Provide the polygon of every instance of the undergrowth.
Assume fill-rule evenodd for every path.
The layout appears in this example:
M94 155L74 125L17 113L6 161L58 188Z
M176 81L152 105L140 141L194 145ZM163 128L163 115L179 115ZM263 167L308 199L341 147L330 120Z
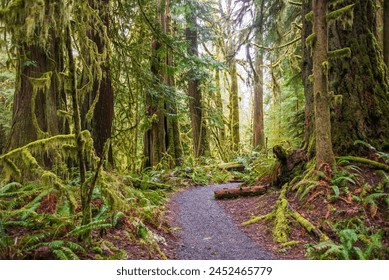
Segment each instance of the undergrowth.
M158 242L163 242L148 226L161 226L161 217L163 210L163 205L166 200L166 193L161 190L143 190L134 188L125 177L112 173L103 172L93 193L92 208L93 220L89 225L81 226L80 197L79 190L76 177L60 188L55 184L46 183L42 181L23 184L12 182L0 186L0 259L77 259L81 258L116 259L124 259L128 258L127 253L105 238L109 230L113 234L123 226L137 238L128 237L131 242L142 242L159 249ZM91 243L78 242L78 237L83 233L91 230L93 237Z

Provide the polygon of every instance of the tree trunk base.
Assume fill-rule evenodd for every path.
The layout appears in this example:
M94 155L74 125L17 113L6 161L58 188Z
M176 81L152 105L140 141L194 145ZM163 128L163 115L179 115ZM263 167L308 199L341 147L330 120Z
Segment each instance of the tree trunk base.
M276 169L276 173L273 180L273 185L279 187L283 186L285 183L289 183L293 178L303 173L307 159L306 153L301 149L296 149L289 153L288 153L282 146L278 145L273 147L273 152L278 160L280 166Z

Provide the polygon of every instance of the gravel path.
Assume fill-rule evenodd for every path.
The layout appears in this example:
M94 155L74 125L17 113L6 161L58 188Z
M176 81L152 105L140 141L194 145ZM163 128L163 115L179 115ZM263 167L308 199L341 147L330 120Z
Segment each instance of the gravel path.
M236 187L238 184L223 184L225 185L197 187L183 192L177 195L175 201L179 208L178 219L182 230L179 235L181 239L182 245L179 250L178 255L179 259L198 259L202 260L209 259L227 260L238 259L273 259L272 254L261 248L240 230L231 218L226 214L224 210L213 198L213 191L217 189Z

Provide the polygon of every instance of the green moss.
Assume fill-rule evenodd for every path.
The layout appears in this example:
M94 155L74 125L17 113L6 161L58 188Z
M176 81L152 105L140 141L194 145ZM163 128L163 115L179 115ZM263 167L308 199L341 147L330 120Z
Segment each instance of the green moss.
M344 48L336 50L329 51L328 54L329 59L340 58L350 58L352 53L350 48L348 47L346 48Z
M311 11L305 15L305 19L308 21L313 22L313 11Z
M316 34L314 33L310 34L306 39L306 42L307 48L308 46L311 50L311 54L312 56L312 51L315 43L316 41Z
M355 5L356 4L352 4L328 13L326 17L328 23L333 22L340 19L342 20L342 16L344 19L346 14L351 15L353 14L353 9ZM347 25L350 25L348 26L352 26L352 18L354 17L351 17L351 25L349 21L347 21Z
M283 198L280 198L276 205L275 217L273 233L273 237L276 242L283 243L287 242L289 240L287 240L290 228L289 226L289 222L287 218L287 211L288 203L287 199Z

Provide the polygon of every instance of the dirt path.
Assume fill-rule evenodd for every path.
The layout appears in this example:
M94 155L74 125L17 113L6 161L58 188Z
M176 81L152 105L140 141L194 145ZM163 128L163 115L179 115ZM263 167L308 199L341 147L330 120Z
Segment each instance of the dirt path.
M236 187L238 184L224 184L224 185L197 187L180 193L174 197L173 201L177 206L178 215L177 213L178 224L182 229L179 234L181 241L181 245L178 251L178 259L222 259L226 260L230 259L274 259L273 255L269 252L261 248L250 239L246 234L241 231L230 217L226 214L224 210L213 198L213 191L217 189Z

